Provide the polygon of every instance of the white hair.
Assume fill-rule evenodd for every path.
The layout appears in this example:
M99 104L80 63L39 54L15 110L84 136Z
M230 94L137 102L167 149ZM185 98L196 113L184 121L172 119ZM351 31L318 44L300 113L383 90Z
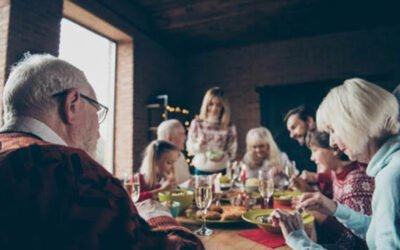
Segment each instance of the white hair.
M26 54L24 58L13 67L5 86L3 95L4 117L5 123L15 117L23 115L45 115L51 107L55 107L55 100L53 100L52 95L59 93L68 89L77 88L84 88L88 82L82 71L67 62L48 54L38 54L34 55Z
M379 140L389 135L397 134L399 130L398 113L398 104L396 99L391 93L376 85L359 78L353 78L347 80L341 85L332 89L323 100L317 111L317 128L330 133L329 129L333 129L336 134L344 141L353 152L361 152L362 148L372 139Z
M181 127L183 128L182 124L178 120L174 119L171 119L161 122L157 129L157 138L158 140L162 140L169 141L169 139L172 134L176 134L176 130Z
M258 127L252 129L247 132L246 139L247 151L249 154L249 156L254 157L254 155L250 154L252 150L253 145L257 144L261 144L268 145L269 147L269 154L267 158L272 164L276 164L280 165L282 164L281 157L281 152L274 139L271 133L267 128L263 127Z

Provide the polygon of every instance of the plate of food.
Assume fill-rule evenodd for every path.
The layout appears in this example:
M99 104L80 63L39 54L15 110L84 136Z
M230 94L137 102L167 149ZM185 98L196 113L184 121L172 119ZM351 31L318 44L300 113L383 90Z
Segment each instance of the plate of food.
M206 223L236 223L243 222L242 215L247 211L244 207L240 206L223 206L211 205L207 211L206 218ZM192 209L189 213L189 208L186 212L187 217L199 223L203 222L203 214L201 210L196 211Z
M261 229L269 232L278 234L282 232L279 226L274 226L270 221L270 215L273 213L274 209L254 209L247 212L242 215L242 219L250 223L255 224ZM302 216L304 225L306 225L314 222L315 218L310 214L306 212L304 212L300 215Z
M292 198L297 197L299 197L302 193L298 191L275 191L273 195L274 199L274 202L281 205L290 206L292 203Z

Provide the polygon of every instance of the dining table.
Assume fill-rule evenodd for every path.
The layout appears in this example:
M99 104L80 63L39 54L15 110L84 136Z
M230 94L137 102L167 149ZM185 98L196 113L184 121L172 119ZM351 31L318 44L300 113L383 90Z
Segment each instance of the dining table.
M232 250L269 250L271 249L280 250L292 249L286 245L274 248L271 248L241 236L240 233L248 231L253 229L258 229L257 225L249 223L245 221L242 221L238 223L212 223L207 224L207 227L213 230L213 234L209 236L199 236L205 247L205 249L216 250L223 250L227 249ZM199 229L201 225L201 222L192 220L183 215L176 217L177 222L193 231ZM305 225L305 229L310 238L315 242L317 238L316 231L314 222L307 225Z

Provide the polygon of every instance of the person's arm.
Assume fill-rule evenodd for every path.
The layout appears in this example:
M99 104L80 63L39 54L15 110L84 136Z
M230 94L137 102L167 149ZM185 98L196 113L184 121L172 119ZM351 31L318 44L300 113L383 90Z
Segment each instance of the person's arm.
M141 174L139 175L140 181L139 179L140 187L140 193L138 201L139 202L149 199L153 199L156 198L156 194L158 194L159 193L155 191L157 190L150 190L150 189L147 184L143 174ZM159 188L159 187L160 186L156 187Z
M309 238L304 230L297 230L288 234L286 238L286 244L291 248L294 250L324 250L325 248L318 244L314 242Z
M76 234L78 239L80 237L85 237L85 241L97 245L99 249L204 249L200 240L189 231L175 223L153 223L151 227L144 219L140 217L135 206L127 193L123 188L120 182L107 173L100 165L93 161L87 166L87 162L81 162L83 172L79 179L77 189L77 196L69 213L70 221L77 225L82 225ZM91 227L86 227L87 223L91 223Z
M366 235L371 219L371 217L361 213L359 213L348 207L339 203L337 203L337 207L335 212L334 215L342 224L348 228L355 234L360 237L360 238L365 239Z
M237 144L237 133L235 125L231 125L228 129L229 129L227 141L227 146L226 151L227 149L228 156L230 160L234 160L235 159L238 145Z
M320 250L324 249L324 248L311 240L307 235L304 228L303 220L299 213L292 213L278 209L271 214L272 219L271 223L276 226L277 222L281 229L287 245L295 250L301 250L305 249L312 250Z
M193 155L199 153L203 153L205 152L204 137L203 133L200 128L199 120L196 118L192 120L192 121L189 128L188 133L186 145L187 149L188 152Z

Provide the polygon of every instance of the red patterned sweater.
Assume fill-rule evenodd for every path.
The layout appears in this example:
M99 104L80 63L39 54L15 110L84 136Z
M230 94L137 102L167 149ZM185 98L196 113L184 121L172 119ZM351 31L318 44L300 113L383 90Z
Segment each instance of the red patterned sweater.
M345 168L339 173L332 173L333 189L333 199L340 203L345 205L355 210L363 213L369 215L372 213L371 204L372 194L374 190L374 178L367 176L366 171L366 165L356 162L354 162L344 167ZM354 235L350 230L346 228L334 217L328 217L328 219L323 222L321 226L321 230L324 234L323 237L327 242L326 243L334 244L342 247L339 249L367 249L366 242Z
M166 218L162 218L149 220L149 224L140 217L135 206L119 181L110 174L82 150L47 143L31 135L19 133L2 133L0 139L0 249L19 249L100 250L119 249L123 250L144 249L204 249L202 242L187 229L177 225L176 221Z
M340 173L336 174L332 174L333 186L333 199L340 203L345 205L355 210L363 213L369 215L372 213L371 204L372 194L374 190L374 178L367 176L366 171L366 165L354 162L346 166Z

